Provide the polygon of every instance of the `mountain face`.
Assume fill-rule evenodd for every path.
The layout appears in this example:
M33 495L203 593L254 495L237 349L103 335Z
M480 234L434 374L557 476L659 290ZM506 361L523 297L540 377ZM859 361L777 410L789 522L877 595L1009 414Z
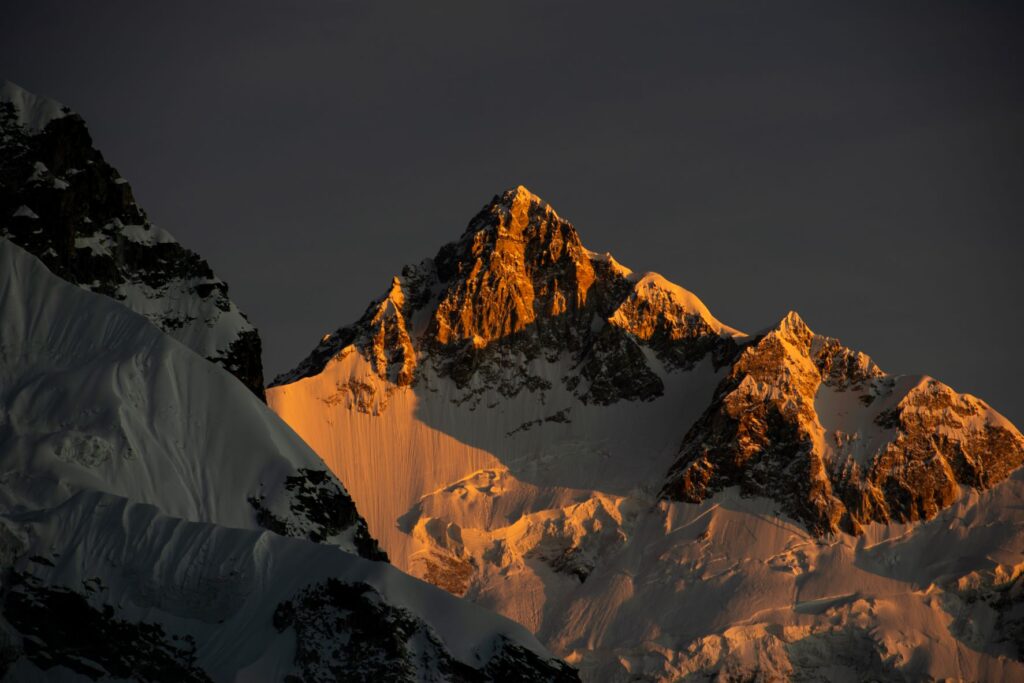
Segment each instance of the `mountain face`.
M7 680L128 680L157 681L288 680L435 681L578 680L573 671L550 656L524 629L402 574L387 563L344 487L307 445L242 384L112 298L70 285L9 239L0 241L0 477L0 678Z
M794 312L765 334L745 346L716 391L709 408L685 435L680 455L662 492L668 498L697 503L728 487L738 486L744 494L775 498L786 512L818 535L841 530L860 535L865 524L928 520L961 497L961 486L984 490L1005 479L1024 459L1024 440L1013 426L981 400L957 393L936 379L886 376L866 355L847 349L835 339L814 334Z
M205 260L179 244L168 232L152 224L135 201L130 185L95 149L83 119L61 104L29 93L9 82L0 82L0 234L40 258L52 272L81 287L110 297L137 312L199 354L233 373L261 399L264 395L260 334L229 298L227 284L216 277Z
M424 375L420 364L428 364L430 373L453 381L460 390L459 401L479 404L482 392L493 388L506 398L526 391L542 397L554 386L550 380L524 369L532 363L567 358L570 370L557 380L583 403L606 404L624 400L651 400L663 394L663 384L644 359L645 347L672 368L688 369L708 355L719 364L735 352L734 331L719 324L695 297L655 276L631 282L628 271L610 259L585 250L573 226L559 217L552 208L521 186L498 196L471 221L460 240L444 246L435 257L404 269L384 298L372 305L358 322L328 335L296 369L273 380L272 387L320 373L329 361L354 348L372 363L378 378L396 387L408 386Z
M653 273L636 275L609 256L587 251L573 227L522 186L496 197L436 256L404 269L358 321L325 336L309 356L268 388L268 402L342 479L395 566L519 621L590 680L765 679L793 678L978 679L1024 676L1020 636L1024 607L1017 598L1024 565L1024 519L1013 499L1021 494L1024 437L988 405L927 377L888 376L866 356L812 330L794 313L757 335L746 335L717 321L696 296ZM944 546L964 549L954 559L935 550Z

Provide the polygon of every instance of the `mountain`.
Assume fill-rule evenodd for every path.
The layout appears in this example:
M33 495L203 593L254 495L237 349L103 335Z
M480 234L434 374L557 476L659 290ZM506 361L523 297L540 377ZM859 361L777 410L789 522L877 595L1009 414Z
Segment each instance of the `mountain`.
M235 375L258 396L263 397L262 344L258 332L228 296L228 287L201 257L179 244L167 231L152 224L136 202L129 184L95 149L84 120L62 104L30 93L4 80L0 84L0 234L37 256L57 275L88 290L109 296L142 315L186 346Z
M324 336L306 359L270 384L267 403L305 439L345 484L395 566L519 621L590 680L837 680L1006 679L1024 677L1024 513L1016 502L1024 492L1024 437L990 406L930 378L887 375L865 355L814 332L794 313L759 334L747 335L718 321L696 296L655 273L635 274L611 257L586 250L573 226L521 185L496 197L436 256L405 268L358 320Z
M744 494L776 498L786 512L819 534L844 530L858 535L868 523L908 522L929 519L961 497L961 486L984 490L1004 480L1024 460L1024 439L1012 424L979 399L957 393L932 377L888 376L865 355L846 348L835 339L814 334L796 313L789 313L779 324L746 346L716 389L711 405L685 436L680 456L662 492L670 499L698 502L729 486L738 486Z
M8 681L125 679L149 681L289 680L434 681L577 680L575 672L556 660L521 627L405 575L387 563L344 487L308 446L240 382L120 303L62 280L42 262L7 239L0 241L0 477L0 677Z

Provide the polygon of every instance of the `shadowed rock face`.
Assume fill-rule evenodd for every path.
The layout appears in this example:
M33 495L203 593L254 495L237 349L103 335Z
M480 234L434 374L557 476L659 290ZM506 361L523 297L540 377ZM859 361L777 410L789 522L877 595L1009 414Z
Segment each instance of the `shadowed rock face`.
M40 100L7 83L0 95L0 234L35 255L55 274L81 287L118 300L206 358L234 374L259 397L264 398L260 335L228 297L228 285L215 276L206 261L174 240L167 232L153 225L136 202L129 184L95 149L83 118L64 108L63 115L41 123L39 128L25 123L24 97Z
M711 405L688 432L661 494L670 499L697 503L730 486L738 486L745 494L771 497L789 514L820 535L843 530L858 534L865 523L906 522L929 519L960 497L960 484L984 490L1001 481L1024 460L1024 437L982 401L956 392L932 378L894 378L885 374L866 356L842 346L837 340L815 334L792 312L773 329L744 347L717 389ZM819 413L821 396L844 394L853 398L841 411L857 418L837 430L822 425L830 418Z
M508 639L498 638L491 656L476 669L454 659L428 626L409 611L391 606L370 585L346 583L330 578L324 582L306 588L291 600L281 603L274 612L274 626L280 632L290 629L295 630L297 642L295 664L303 681L407 681L440 680L468 683L496 681L580 681L576 672L558 660L546 660ZM339 632L347 636L343 639L338 638Z
M330 471L300 468L295 475L285 477L279 501L268 501L264 495L248 497L248 502L256 512L260 526L284 536L303 538L320 543L347 534L351 536L351 543L359 555L367 559L387 562L388 558L368 532L365 520L360 516L353 501L343 489L335 476Z
M113 678L168 682L209 683L213 680L195 663L196 642L188 635L168 634L160 623L142 623L119 619L111 606L100 609L93 606L80 594L65 588L46 586L31 576L11 571L6 578L2 612L9 623L24 635L25 656L43 671L64 667L83 679L97 680ZM3 662L0 662L0 676L4 673Z
M585 250L574 227L524 187L518 186L497 196L472 219L460 239L443 246L435 257L405 268L383 298L373 304L359 321L324 337L316 349L292 371L273 380L275 386L318 374L328 362L352 346L370 360L380 378L402 387L414 383L425 365L467 390L467 400L474 400L474 388L486 385L511 398L523 390L541 394L551 387L550 381L532 373L527 366L534 361L556 362L565 355L572 360L572 370L560 380L585 403L609 404L622 400L650 400L662 394L663 383L641 350L648 347L671 369L688 369L710 353L720 360L734 352L735 344L700 304L661 289L664 281L636 277L609 258Z

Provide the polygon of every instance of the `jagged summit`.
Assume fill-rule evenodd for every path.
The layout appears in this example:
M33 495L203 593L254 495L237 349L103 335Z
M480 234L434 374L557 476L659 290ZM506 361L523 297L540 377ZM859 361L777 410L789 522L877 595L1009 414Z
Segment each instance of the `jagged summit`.
M800 336L811 332L809 327L799 314L793 310L789 310L779 321L774 328Z
M500 207L510 212L525 211L534 209L544 212L549 211L556 214L554 208L538 195L534 193L522 184L507 189L494 197L487 207Z
M472 220L460 239L442 247L435 257L404 269L386 294L359 321L328 336L296 369L275 379L276 386L321 373L327 364L357 350L384 384L378 395L432 377L448 378L457 386L458 401L496 405L525 391L541 402L559 385L586 405L653 400L663 395L667 380L704 362L724 375L703 415L684 436L678 458L661 490L664 497L696 503L736 484L747 494L770 497L817 533L860 530L865 523L927 519L954 500L958 484L997 482L1024 459L1024 438L996 412L933 381L921 388L885 374L869 357L811 329L795 310L752 337L718 321L697 296L653 272L638 276L611 258L585 249L574 227L521 184L494 197ZM838 418L831 414L836 392L858 397ZM938 440L926 435L940 424L956 426ZM897 429L895 441L876 432ZM380 401L356 401L379 411ZM951 410L958 418L938 417Z
M535 206L542 210L553 209L546 201L523 185L520 184L509 188L494 197L488 205L502 207L509 211L522 210Z
M523 185L517 185L494 196L468 224L464 232L464 236L500 227L509 236L522 237L524 228L529 225L533 215L542 220L547 217L552 217L558 221L562 220L550 205Z
M718 364L732 354L739 333L716 320L696 296L651 272L638 278L607 254L599 255L584 247L574 226L521 184L496 196L473 218L460 238L442 247L435 257L404 269L387 294L370 306L362 319L327 336L299 366L273 380L272 387L319 373L325 365L352 345L374 364L379 376L404 386L413 383L423 365L469 389L475 377L492 376L501 395L514 395L527 388L544 393L553 384L532 371L511 373L501 370L518 357L527 363L554 363L564 354L572 361L559 380L585 402L609 403L632 399L648 400L660 395L664 387L644 354L646 347L671 369L688 369L710 354Z
M989 405L971 396L960 394L931 377L889 376L865 354L845 347L836 339L814 333L792 310L774 326L744 347L716 391L710 406L686 434L677 460L661 493L669 499L699 502L730 486L738 486L745 495L770 497L781 503L782 510L820 535L842 531L858 534L870 523L908 522L929 519L959 498L962 485L985 489L1004 479L1024 461L1024 436Z
M527 625L592 680L835 679L836 661L857 662L857 675L889 680L898 668L909 679L1011 679L1023 669L1010 642L1021 630L1021 509L1016 503L1024 484L1024 436L989 406L929 378L888 375L867 356L815 331L794 311L749 337L717 320L699 298L656 273L632 272L607 255L585 249L574 227L524 187L495 196L435 257L405 268L359 320L332 333L295 369L268 389L268 403L316 450L351 491L373 532L396 565L452 593L480 602ZM957 552L947 552L936 539L959 542Z

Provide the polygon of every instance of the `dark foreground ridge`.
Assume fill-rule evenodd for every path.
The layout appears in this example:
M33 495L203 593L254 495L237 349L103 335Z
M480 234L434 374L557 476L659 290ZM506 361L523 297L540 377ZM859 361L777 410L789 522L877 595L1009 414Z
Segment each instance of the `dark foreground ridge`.
M153 225L135 199L130 185L96 150L83 118L58 103L34 96L9 83L0 82L0 234L35 255L55 274L86 289L114 298L142 315L193 350L232 373L263 400L262 341L257 331L228 296L228 284L216 277L206 261L174 240L167 232ZM39 118L39 109L50 112L45 118Z

